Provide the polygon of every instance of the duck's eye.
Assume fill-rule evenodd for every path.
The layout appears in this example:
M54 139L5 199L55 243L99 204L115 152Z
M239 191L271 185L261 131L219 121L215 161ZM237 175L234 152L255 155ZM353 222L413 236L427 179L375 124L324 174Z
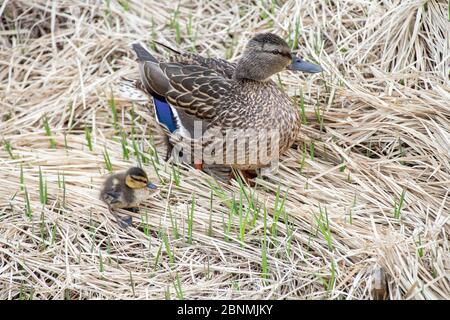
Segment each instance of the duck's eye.
M273 51L272 49L272 54L273 54L277 55L282 53L278 50L276 49L275 49Z

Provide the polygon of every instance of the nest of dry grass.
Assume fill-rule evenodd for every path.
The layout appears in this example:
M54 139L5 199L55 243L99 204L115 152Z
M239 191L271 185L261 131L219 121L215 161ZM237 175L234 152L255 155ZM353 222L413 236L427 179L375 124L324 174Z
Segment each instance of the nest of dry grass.
M184 298L189 299L365 299L374 298L381 269L384 274L388 299L450 299L449 215L450 153L449 26L446 1L283 1L182 1L179 6L161 1L38 1L6 0L0 6L0 272L0 299ZM113 86L121 76L135 76L138 69L128 43L138 40L149 44L152 38L206 55L237 59L248 37L259 31L277 32L309 59L320 63L327 72L313 76L280 74L283 87L299 104L304 124L296 144L281 159L280 170L251 188L234 181L231 185L215 184L208 175L187 167L177 168L158 157L160 136L147 106L120 99ZM161 191L134 215L134 226L125 230L119 228L98 198L98 189L109 168L118 171L140 162L161 186Z

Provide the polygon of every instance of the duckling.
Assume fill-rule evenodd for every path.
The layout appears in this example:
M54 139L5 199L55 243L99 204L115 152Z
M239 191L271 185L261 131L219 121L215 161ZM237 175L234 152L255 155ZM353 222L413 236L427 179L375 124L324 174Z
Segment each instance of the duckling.
M150 182L144 170L138 167L132 167L125 172L111 175L106 179L100 194L100 199L105 202L108 206L110 213L114 215L117 220L119 225L124 228L128 227L132 222L131 215L123 218L114 213L113 209L123 208L124 209L135 209L142 202L150 197L156 190L157 186Z

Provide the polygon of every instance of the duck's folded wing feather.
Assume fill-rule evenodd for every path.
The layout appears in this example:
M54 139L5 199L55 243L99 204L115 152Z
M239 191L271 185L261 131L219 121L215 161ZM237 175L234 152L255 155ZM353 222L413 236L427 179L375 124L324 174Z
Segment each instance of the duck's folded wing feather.
M222 76L226 78L231 79L236 67L236 63L230 62L226 60L218 58L212 58L204 57L200 55L194 53L186 52L182 52L175 49L167 45L157 41L153 41L157 44L169 50L174 54L169 57L169 61L173 63L178 63L186 65L196 65L205 67L213 70Z
M206 67L213 70L219 74L229 79L233 78L233 74L236 67L236 64L227 61L219 58L211 58L203 57L199 55L188 53L181 53L178 55L174 55L169 58L171 62L176 62L184 64L197 65Z
M226 105L226 98L232 87L229 80L225 78L213 70L206 67L195 65L187 65L176 63L156 63L147 61L140 64L140 69L142 84L147 92L151 93L155 93L166 98L171 105L175 107L183 110L187 113L200 119L211 120L215 118L220 110L220 106Z

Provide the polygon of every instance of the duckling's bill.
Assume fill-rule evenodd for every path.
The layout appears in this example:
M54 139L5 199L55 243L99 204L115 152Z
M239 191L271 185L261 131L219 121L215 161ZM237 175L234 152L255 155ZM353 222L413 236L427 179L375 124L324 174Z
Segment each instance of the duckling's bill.
M147 184L147 186L148 188L153 190L158 188L157 187L155 184L154 184L150 182Z
M295 71L299 71L311 73L318 73L323 71L322 67L318 65L308 62L294 55L292 55L292 63L286 68L289 70Z

